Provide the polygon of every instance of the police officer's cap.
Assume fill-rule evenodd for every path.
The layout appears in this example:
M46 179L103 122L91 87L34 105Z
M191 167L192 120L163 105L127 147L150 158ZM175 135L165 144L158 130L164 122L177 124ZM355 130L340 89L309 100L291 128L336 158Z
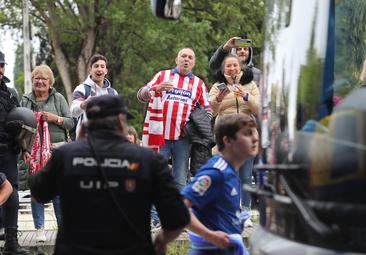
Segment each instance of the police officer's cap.
M4 53L0 51L0 64L5 64L5 57Z
M129 113L124 101L122 97L115 95L104 95L93 98L87 105L86 110L87 119L91 119L102 118L110 116L117 115L121 113L126 115L128 120L129 119L133 118L133 115Z

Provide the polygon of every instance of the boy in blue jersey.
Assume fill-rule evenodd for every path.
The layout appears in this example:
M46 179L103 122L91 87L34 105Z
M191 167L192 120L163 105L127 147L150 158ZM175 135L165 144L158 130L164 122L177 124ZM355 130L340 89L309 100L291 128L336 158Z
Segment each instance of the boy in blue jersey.
M190 255L242 254L246 254L245 248L242 242L241 233L240 210L240 181L238 171L245 161L256 156L258 152L258 145L259 137L256 126L255 120L241 114L225 115L215 128L216 141L220 154L212 158L204 164L196 175L193 181L182 190L182 194L185 198L186 205L190 208L191 216L191 221L189 225L191 246ZM244 250L240 253L232 244L235 240L239 242L239 247Z

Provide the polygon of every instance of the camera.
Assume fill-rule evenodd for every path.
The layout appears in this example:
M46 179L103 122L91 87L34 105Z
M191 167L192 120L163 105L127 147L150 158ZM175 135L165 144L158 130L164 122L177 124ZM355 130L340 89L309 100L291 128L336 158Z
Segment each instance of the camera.
M250 39L246 39L239 38L235 39L235 47L251 47L253 43L254 42Z

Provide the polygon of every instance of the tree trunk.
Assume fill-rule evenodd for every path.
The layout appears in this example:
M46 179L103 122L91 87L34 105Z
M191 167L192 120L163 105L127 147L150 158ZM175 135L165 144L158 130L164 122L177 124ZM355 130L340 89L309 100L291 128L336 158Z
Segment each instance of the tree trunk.
M68 103L71 104L72 100L72 94L73 90L72 83L71 75L69 69L70 65L61 49L60 45L56 41L52 41L53 46L55 55L55 62L57 66L62 81L66 92L67 98Z
M48 29L49 34L52 44L55 57L55 61L63 84L66 92L67 101L71 104L72 100L73 84L75 86L84 81L87 74L87 67L88 61L93 53L95 47L98 22L95 21L95 10L98 10L99 1L94 2L88 1L84 4L78 5L78 8L81 22L80 25L87 24L85 27L79 27L80 31L85 31L85 38L82 39L82 45L78 59L76 64L69 60L66 53L63 48L63 39L60 33L60 22L59 18L56 14L56 5L54 1L48 1L47 6L48 14L36 0L30 0L39 12ZM74 14L72 8L66 8L71 6L65 5L62 10L70 15ZM76 76L77 74L78 84L74 84Z
M96 37L96 28L95 27L89 29L86 34L86 38L84 39L83 46L81 50L81 53L78 58L77 67L77 71L78 79L80 83L84 81L86 76L88 72L88 62L93 53L95 47Z

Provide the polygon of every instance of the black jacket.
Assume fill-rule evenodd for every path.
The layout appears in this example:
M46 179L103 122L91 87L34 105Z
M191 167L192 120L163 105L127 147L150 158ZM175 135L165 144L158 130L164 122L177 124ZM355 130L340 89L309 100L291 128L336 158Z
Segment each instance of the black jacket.
M230 52L230 51L225 50L222 44L215 52L212 56L209 62L209 67L215 81L222 82L226 82L225 78L222 73L221 71L221 67L222 63L225 58ZM250 46L250 55L248 61L248 62L243 70L243 75L240 83L243 84L249 83L250 81L254 80L257 86L260 86L259 82L262 74L261 75L261 70L258 69L254 67L254 65L252 61L253 50Z
M6 130L5 122L8 114L12 109L19 106L18 99L14 96L4 82L8 79L5 76L0 82L0 154L4 154L10 150L15 153L19 153L19 146L14 140L14 135L10 131L12 130Z
M34 175L30 176L29 183L32 195L40 202L50 201L55 195L60 195L62 218L62 224L59 230L56 243L55 254L153 254L150 227L150 211L152 204L156 207L164 229L171 230L179 229L189 224L189 214L176 187L172 176L169 171L167 162L162 156L147 149L130 143L123 137L110 131L98 131L87 135L92 137L96 152L101 161L106 176L119 205L127 216L128 220L123 217L112 200L104 184L87 140L82 139L54 150L51 158L45 167ZM127 221L133 224L142 235L144 240L132 230Z
M204 145L205 147L212 148L215 143L212 129L211 120L212 118L210 114L208 114L206 110L198 105L197 105L191 114L189 120L185 126L185 133L189 138L192 143L198 143Z
M192 144L191 148L190 157L191 157L190 164L190 171L193 176L201 166L212 156L211 149L215 144L212 128L211 121L212 118L210 114L208 114L206 110L198 105L197 104L190 116L189 122L185 126L185 133L189 138Z

